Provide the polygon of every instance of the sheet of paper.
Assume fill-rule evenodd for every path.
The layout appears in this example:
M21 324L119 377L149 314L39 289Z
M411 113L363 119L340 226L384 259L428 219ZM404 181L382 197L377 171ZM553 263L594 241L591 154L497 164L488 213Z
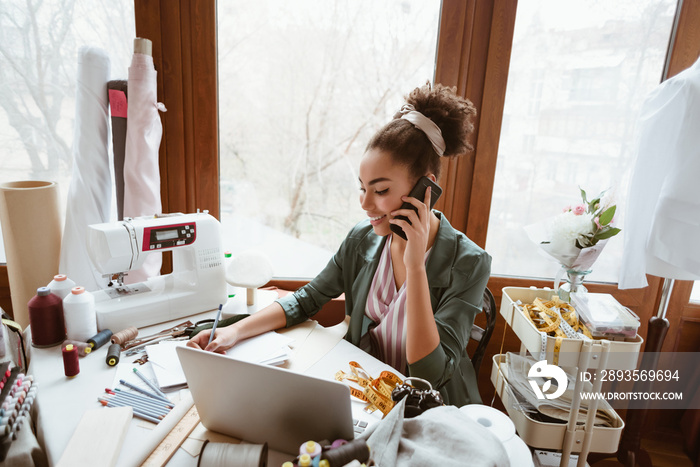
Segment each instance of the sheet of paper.
M287 336L273 332L268 332L245 340L237 344L226 352L227 356L240 360L249 362L258 363L276 355L280 349L290 345L294 339Z
M314 331L308 336L303 344L295 349L294 356L284 367L293 371L304 372L318 361L329 351L334 348L347 332L350 317L346 317L344 321L334 326L328 328L324 328L315 322Z
M151 366L159 387L164 391L182 388L186 386L187 382L176 352L177 346L186 346L186 341L166 341L158 344L147 346L146 349Z

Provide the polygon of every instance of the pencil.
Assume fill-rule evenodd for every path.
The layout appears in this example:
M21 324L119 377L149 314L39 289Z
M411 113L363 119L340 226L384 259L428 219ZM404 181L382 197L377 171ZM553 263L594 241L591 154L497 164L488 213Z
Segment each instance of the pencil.
M208 346L212 341L220 318L223 304L220 304L213 324L209 339Z
M146 390L120 379L120 384L121 384L127 387L143 394L154 399L162 401L166 403L171 404L173 403L168 399L152 393Z
M133 372L147 384L155 393L156 394L161 397L167 399L167 396L154 384L143 375L137 368L133 368Z

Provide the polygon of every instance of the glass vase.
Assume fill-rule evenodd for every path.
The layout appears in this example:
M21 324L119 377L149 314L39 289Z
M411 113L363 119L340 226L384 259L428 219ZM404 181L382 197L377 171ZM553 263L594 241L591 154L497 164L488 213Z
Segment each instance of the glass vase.
M571 293L586 293L587 290L583 283L585 276L592 272L591 270L580 271L578 270L568 269L566 272L567 278L566 282L558 288L558 294L561 299L567 302L571 302Z

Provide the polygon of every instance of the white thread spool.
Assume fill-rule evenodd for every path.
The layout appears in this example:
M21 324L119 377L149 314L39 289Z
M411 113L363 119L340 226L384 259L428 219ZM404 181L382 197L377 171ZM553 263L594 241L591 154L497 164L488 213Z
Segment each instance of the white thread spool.
M267 443L262 445L250 444L212 443L207 440L202 447L198 462L197 467L266 467L268 459L268 450Z
M64 274L55 275L53 280L46 286L52 291L50 292L58 296L63 300L68 295L71 293L71 289L76 286L75 282L70 279Z
M70 294L66 296L63 302L64 318L66 329L67 339L85 342L91 337L97 334L96 316L95 307L94 296L83 287L73 287Z

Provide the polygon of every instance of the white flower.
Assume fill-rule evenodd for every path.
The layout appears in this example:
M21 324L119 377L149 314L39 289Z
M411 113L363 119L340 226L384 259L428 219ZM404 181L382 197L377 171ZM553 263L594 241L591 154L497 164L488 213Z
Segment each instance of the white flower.
M584 213L580 215L576 215L573 211L568 211L560 214L553 218L550 227L550 244L552 249L557 250L561 248L567 248L575 244L576 240L583 235L592 233L594 229L593 214L589 213Z

